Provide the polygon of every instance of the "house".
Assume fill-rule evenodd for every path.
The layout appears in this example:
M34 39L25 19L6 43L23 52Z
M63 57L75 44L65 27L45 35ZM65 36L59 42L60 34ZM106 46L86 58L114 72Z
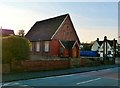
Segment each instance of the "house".
M117 40L113 39L114 40L108 40L106 36L105 36L103 41L99 41L99 38L97 38L97 39L93 44L91 48L91 51L97 51L98 55L101 57L114 57L116 55L117 49L116 47L118 46L117 43L118 45Z
M30 40L32 46L31 49L32 54L36 54L44 56L50 56L67 57L78 57L80 56L79 51L80 53L80 42L74 27L69 14L64 14L66 15L63 15L52 18L40 21L37 21L31 28L25 36L26 38Z
M120 44L118 44L118 53L117 57L120 57Z
M0 36L11 36L15 35L13 30L7 29L0 29Z

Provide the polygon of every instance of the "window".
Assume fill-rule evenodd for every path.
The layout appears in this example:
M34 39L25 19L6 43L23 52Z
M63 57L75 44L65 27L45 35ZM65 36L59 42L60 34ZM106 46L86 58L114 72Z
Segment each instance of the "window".
M68 35L69 33L67 31L65 35L66 39L67 41L68 39Z
M64 30L64 40L66 38L65 34L66 32Z
M69 33L67 31L66 33L66 37L67 37Z
M108 54L111 54L111 51L108 51Z
M70 32L70 40L72 40L72 32Z
M40 50L40 42L36 42L36 52L39 52Z
M32 50L33 45L31 41L30 45L31 43L30 50L31 52Z
M49 50L49 41L45 41L45 52L48 52Z

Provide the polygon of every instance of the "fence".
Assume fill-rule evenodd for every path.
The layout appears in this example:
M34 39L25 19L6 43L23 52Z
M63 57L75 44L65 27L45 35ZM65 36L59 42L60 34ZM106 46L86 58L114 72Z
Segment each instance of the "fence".
M97 56L97 52L95 51L80 51L80 55L83 56L89 56L96 57Z

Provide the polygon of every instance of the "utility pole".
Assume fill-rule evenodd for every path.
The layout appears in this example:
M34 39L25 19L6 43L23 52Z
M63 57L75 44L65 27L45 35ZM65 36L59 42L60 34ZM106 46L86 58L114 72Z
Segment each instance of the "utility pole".
M107 37L105 35L104 39L103 48L103 64L104 64L107 57Z
M113 43L113 58L115 64L116 51L116 43L114 38Z

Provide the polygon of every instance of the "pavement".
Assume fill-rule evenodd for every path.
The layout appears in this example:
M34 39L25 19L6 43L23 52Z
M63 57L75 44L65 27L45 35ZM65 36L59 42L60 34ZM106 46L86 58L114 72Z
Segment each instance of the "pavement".
M110 68L114 68L118 66L116 65L100 65L102 66L91 67L87 67L75 68L60 70L51 71L37 72L29 72L17 73L3 74L2 77L2 82L5 82L3 83L8 82L22 80L30 79L41 78L55 76L65 75L79 73L87 72L100 70Z

